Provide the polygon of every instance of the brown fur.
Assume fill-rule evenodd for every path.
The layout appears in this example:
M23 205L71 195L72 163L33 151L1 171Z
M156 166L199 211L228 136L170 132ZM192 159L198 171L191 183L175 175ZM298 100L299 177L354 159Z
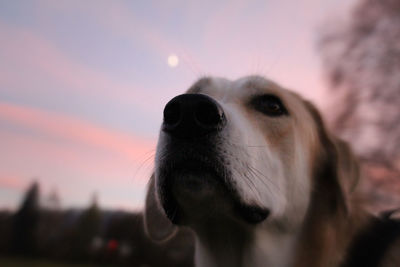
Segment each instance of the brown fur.
M347 144L341 140L328 135L322 120L314 106L307 102L304 102L313 117L318 129L319 138L321 141L320 151L318 151L314 160L318 163L314 171L314 190L312 194L312 199L307 218L304 225L298 248L295 267L329 267L339 266L347 256L348 249L352 241L359 232L369 225L372 216L367 213L363 208L363 204L360 197L360 193L355 190L359 177L359 168L358 163ZM382 267L399 266L400 262L400 239L391 249L391 251L381 264Z

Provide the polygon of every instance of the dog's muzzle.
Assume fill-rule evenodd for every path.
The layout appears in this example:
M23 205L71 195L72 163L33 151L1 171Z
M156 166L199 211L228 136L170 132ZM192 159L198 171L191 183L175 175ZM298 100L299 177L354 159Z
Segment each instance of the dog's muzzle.
M193 139L200 138L219 131L223 128L226 123L226 119L222 108L218 103L208 96L199 94L183 94L178 96L177 96L168 102L164 110L164 119L162 127L162 130L174 137L181 139Z
M189 194L200 203L207 192L215 192L234 206L237 213L249 223L258 223L264 220L269 214L269 210L244 204L241 200L236 190L227 177L231 175L230 170L226 168L226 164L219 154L220 137L228 123L222 107L213 98L200 94L183 94L175 97L166 104L164 111L164 119L161 129L163 134L159 136L162 141L159 145L157 153L156 176L157 188L161 203L168 218L174 223L180 224L181 211L173 189L174 188L181 194Z

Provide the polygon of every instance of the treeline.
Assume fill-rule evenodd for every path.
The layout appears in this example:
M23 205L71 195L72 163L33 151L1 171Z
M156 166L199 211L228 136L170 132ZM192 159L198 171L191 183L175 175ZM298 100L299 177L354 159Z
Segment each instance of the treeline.
M39 205L39 184L33 183L27 192L18 210L14 213L6 211L0 212L0 253L5 256L36 258L44 258L58 261L76 263L90 263L95 265L132 266L193 266L193 238L190 232L182 231L174 238L163 244L153 243L144 233L142 212L133 213L118 211L103 211L99 208L95 197L87 208L82 210L73 209L69 210L62 210L48 207L44 208Z

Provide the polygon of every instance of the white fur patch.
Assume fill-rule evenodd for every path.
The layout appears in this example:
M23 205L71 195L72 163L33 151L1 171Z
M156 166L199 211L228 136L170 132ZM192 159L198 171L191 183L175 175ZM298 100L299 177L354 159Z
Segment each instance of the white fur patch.
M212 97L222 106L228 122L227 126L222 135L220 142L220 154L227 163L232 174L232 182L244 203L270 209L272 218L300 222L304 215L309 201L310 190L309 155L301 136L294 136L292 152L294 154L287 157L278 154L271 146L266 133L261 131L262 127L256 127L249 117L258 112L246 112L247 107L246 103L256 89L245 88L246 83L252 78L244 78L233 82L220 78L213 78L211 84L203 93ZM268 87L270 83L268 80L263 80L264 87ZM275 127L279 127L280 118L276 118ZM268 129L268 124L264 128ZM278 146L281 144L273 144Z

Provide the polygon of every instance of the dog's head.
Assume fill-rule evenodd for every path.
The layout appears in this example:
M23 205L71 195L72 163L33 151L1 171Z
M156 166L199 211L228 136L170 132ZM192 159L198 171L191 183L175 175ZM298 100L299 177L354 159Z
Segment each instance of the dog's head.
M251 76L234 81L218 78L204 78L195 83L185 94L174 97L164 108L164 118L158 142L155 164L155 172L151 179L146 202L146 222L148 231L155 239L163 239L173 232L175 225L187 225L194 228L209 221L232 222L249 226L266 225L277 225L290 228L300 226L308 211L315 192L326 202L327 208L334 210L341 209L346 210L346 194L357 175L357 168L349 150L345 144L336 140L328 134L316 109L297 95L264 78L257 76Z

